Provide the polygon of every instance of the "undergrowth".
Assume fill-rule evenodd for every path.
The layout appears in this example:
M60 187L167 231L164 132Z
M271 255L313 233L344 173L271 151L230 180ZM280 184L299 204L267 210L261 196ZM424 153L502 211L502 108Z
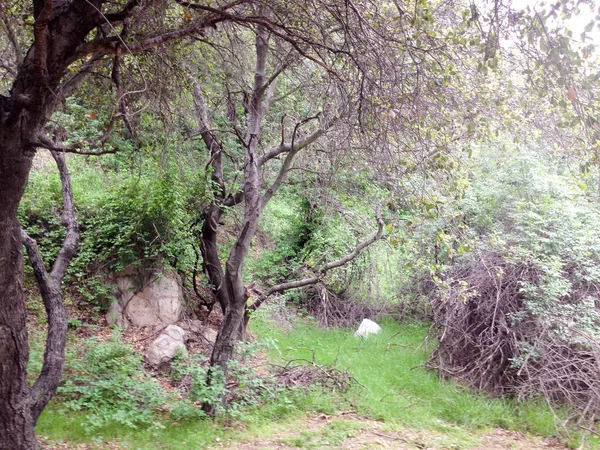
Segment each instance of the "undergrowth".
M237 405L228 412L222 411L215 421L207 420L197 406L198 402L215 394L203 384L205 372L200 357L178 360L171 375L178 389L185 383L187 388L178 391L183 399L168 399L170 393L153 391L154 379L142 372L138 357L117 340L118 334L107 342L88 341L84 358L67 368L62 394L55 399L39 421L37 432L52 439L73 442L119 442L127 448L151 449L168 448L172 449L201 448L229 441L235 442L257 435L272 435L280 425L310 415L324 413L330 415L345 411L355 411L358 415L413 429L430 430L450 435L464 429L464 434L497 427L544 436L557 436L574 444L580 440L578 432L558 429L553 412L542 403L532 400L525 402L479 395L458 384L441 380L438 375L424 367L434 342L426 342L427 328L424 324L384 322L382 334L368 339L355 338L352 330L336 328L325 329L317 327L309 318L295 318L291 327L283 329L269 319L269 307L255 315L251 329L258 341L240 352L248 356L260 346L272 363L279 365L292 359L315 360L319 365L347 370L358 382L346 393L328 391L317 386L307 387L278 388L266 378L261 380L244 364L238 363L231 368L233 382L240 390L230 388L229 399ZM105 410L104 416L97 411L101 405ZM157 407L159 397L165 403ZM595 440L590 448L599 448ZM144 416L145 407L152 415ZM293 444L295 438L291 437L286 442ZM107 420L108 410L114 415Z

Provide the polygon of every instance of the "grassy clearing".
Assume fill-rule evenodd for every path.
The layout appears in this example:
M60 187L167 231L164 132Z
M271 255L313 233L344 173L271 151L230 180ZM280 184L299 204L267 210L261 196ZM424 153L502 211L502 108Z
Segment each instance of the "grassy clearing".
M314 359L320 364L334 364L339 368L348 369L363 386L354 387L347 397L351 407L361 415L415 429L427 429L447 433L485 429L497 427L544 436L560 436L574 445L579 445L581 436L576 432L567 433L557 428L553 412L544 404L536 401L518 402L512 399L496 398L474 393L469 389L455 383L442 381L436 374L423 368L430 351L423 341L428 330L425 325L412 323L400 324L390 321L382 324L383 331L380 335L365 339L353 337L353 330L337 329L321 329L306 321L299 321L292 329L284 330L276 326L264 314L253 321L253 329L260 339L272 340L278 345L270 351L271 358L278 361L299 358ZM593 437L590 448L598 448L598 441Z
M40 419L36 432L53 440L72 443L97 442L100 449L109 442L127 449L169 449L206 448L234 443L274 437L281 443L302 448L323 448L325 442L333 448L349 436L361 433L361 421L334 421L321 429L302 429L300 425L306 416L333 415L342 411L354 410L358 415L382 421L387 430L401 432L406 429L420 430L466 448L474 445L485 430L498 427L543 436L558 436L577 448L582 438L575 433L567 435L557 429L553 415L547 406L534 402L518 402L508 399L498 399L475 394L463 386L440 380L436 374L423 368L430 351L423 342L427 330L425 325L384 322L382 334L368 339L355 338L352 330L320 328L303 319L296 319L294 327L283 329L270 320L268 309L255 315L251 329L268 351L270 361L275 362L297 358L315 359L318 364L333 364L352 373L361 384L343 396L316 388L286 391L268 403L254 408L237 411L234 417L213 422L206 420L175 422L166 415L157 418L156 426L133 428L116 425L107 426L90 432L84 425L88 416L85 412L66 410L57 397ZM589 448L600 448L597 440L590 443Z

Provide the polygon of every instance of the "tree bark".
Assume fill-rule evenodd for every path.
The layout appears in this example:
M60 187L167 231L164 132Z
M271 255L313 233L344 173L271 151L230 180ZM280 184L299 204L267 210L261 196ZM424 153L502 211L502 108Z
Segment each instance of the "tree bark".
M0 129L0 196L0 450L34 449L36 445L34 433L34 421L29 404L29 388L27 382L27 364L29 356L28 338L26 326L26 310L22 285L23 267L21 229L16 217L18 205L26 186L31 165L31 155L22 153L19 140L10 135L11 129Z

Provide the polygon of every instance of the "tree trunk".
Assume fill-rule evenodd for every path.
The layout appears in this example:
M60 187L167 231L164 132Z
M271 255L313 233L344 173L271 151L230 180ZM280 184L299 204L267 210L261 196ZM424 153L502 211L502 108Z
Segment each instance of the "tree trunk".
M34 419L31 413L27 380L27 364L29 356L28 339L26 325L26 310L22 285L23 269L21 230L16 216L18 205L23 195L31 166L31 156L22 154L20 145L4 130L0 131L0 140L3 146L0 150L0 374L0 450L28 450L36 448L36 442L34 434Z
M239 340L240 334L240 330L243 320L246 298L245 294L242 298L235 298L231 285L231 281L228 276L227 285L227 291L230 296L229 305L213 348L207 380L209 385L215 382L222 375L225 380L227 379L228 371L227 363L232 359L235 343ZM218 402L203 405L204 411L211 416L215 415L216 409ZM243 285L243 280L235 280ZM219 374L215 373L214 370L219 370ZM221 400L224 400L224 395Z
M222 214L222 208L217 204L212 204L208 210L202 228L202 235L200 248L202 253L204 270L208 277L208 279L211 284L211 288L217 299L225 316L230 301L225 285L224 276L218 252L217 236L219 224Z

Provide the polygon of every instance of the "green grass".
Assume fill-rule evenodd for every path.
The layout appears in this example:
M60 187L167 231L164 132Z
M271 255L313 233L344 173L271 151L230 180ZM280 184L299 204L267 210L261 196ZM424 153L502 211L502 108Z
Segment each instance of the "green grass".
M144 450L204 448L226 442L239 442L259 436L272 436L276 433L286 429L284 425L305 417L307 413L311 414L318 413L332 414L340 407L335 403L337 399L320 389L292 390L279 396L277 400L259 407L238 412L236 420L224 419L212 421L206 419L181 423L171 420L167 415L157 419L157 427L140 427L136 429L115 424L97 429L91 434L86 429L84 425L89 416L84 412L66 410L60 402L60 397L55 398L42 414L36 428L36 434L44 436L54 441L76 443L97 442L102 449L102 443L115 442L131 450L137 449Z
M430 349L423 342L427 330L424 324L399 324L391 321L382 323L383 333L366 339L353 337L353 330L319 328L306 319L296 319L294 327L285 330L268 320L268 308L257 313L251 323L253 332L265 345L270 360L276 363L295 358L315 359L318 364L334 364L341 369L347 369L362 386L356 385L347 394L332 393L320 388L290 390L282 393L268 403L255 408L236 411L235 419L201 420L182 423L174 422L166 415L157 419L157 426L134 429L118 425L107 426L90 433L83 425L87 418L86 412L66 410L57 397L40 417L36 432L53 440L71 442L97 442L101 449L103 442L116 442L128 449L168 449L206 448L229 442L237 442L264 437L284 436L281 442L303 448L322 448L325 442L335 446L348 435L359 431L360 423L345 422L318 430L303 430L297 426L305 416L323 413L331 415L344 410L355 410L359 415L386 422L386 426L401 432L403 428L428 431L462 444L467 448L478 439L478 431L496 427L543 436L559 436L574 448L580 443L581 435L574 432L567 434L557 428L552 412L544 403L532 401L523 402L480 395L461 385L441 380L435 373L424 368ZM588 448L599 448L598 441L594 439Z
M423 341L428 330L425 325L412 323L400 324L390 321L382 323L382 334L365 339L355 337L352 330L319 328L308 321L298 320L295 327L285 330L273 325L266 313L257 315L252 324L253 331L261 339L273 340L278 348L271 350L271 358L276 360L300 358L315 359L318 364L333 364L342 369L346 369L363 385L354 387L347 397L350 404L358 413L368 417L409 427L447 432L457 426L469 430L484 429L497 427L544 436L561 435L564 431L557 428L552 410L540 401L518 402L512 399L492 397L476 393L469 389L456 383L441 380L437 374L423 367L431 350ZM561 436L575 442L581 438L576 431L567 436Z

